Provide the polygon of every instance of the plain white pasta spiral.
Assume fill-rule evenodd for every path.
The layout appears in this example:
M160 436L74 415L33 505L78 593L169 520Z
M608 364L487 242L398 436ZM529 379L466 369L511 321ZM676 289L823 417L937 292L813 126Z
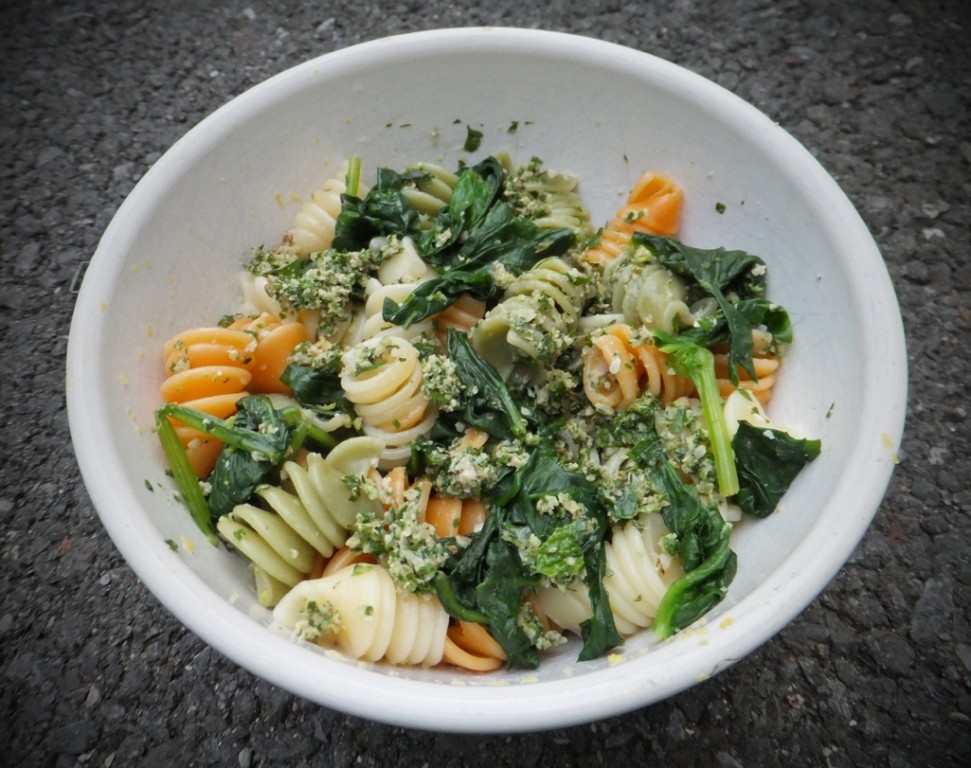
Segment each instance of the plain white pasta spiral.
M385 468L405 463L410 456L412 440L431 431L437 416L437 410L425 395L423 385L424 379L418 351L407 339L394 336L380 336L375 338L367 339L345 352L342 363L341 385L347 398L353 405L362 422L364 433L382 440L385 446L379 466Z
M395 325L383 319L384 300L389 299L400 305L408 298L421 283L421 282L382 284L377 280L371 280L366 287L366 299L364 307L364 321L360 331L360 339L377 338L383 336L396 336L412 341L421 337L434 337L435 327L430 317L406 327Z
M618 631L626 637L651 624L667 588L684 574L679 561L664 550L662 540L669 532L660 514L650 514L638 520L612 527L612 540L605 544L606 560L606 575L604 581ZM579 634L580 624L593 614L586 586L579 581L566 590L551 586L540 590L537 596L541 606L551 620L564 629Z
M287 318L289 314L272 294L271 283L267 276L254 274L248 270L240 272L240 284L242 296L242 303L241 310L243 314L258 316L264 314L268 314L278 318ZM320 311L316 309L301 309L293 316L297 321L302 323L306 329L308 338L315 338L320 320Z
M411 238L406 237L397 242L397 250L384 260L378 270L376 278L369 279L365 287L364 319L359 331L358 341L388 335L392 335L412 340L422 337L433 337L435 330L434 323L430 318L410 325L407 329L384 320L383 311L385 300L390 299L396 304L402 304L420 284L436 276L437 272L420 257ZM370 243L372 248L390 247L388 242L377 238Z
M342 208L341 195L347 192L346 181L348 166L346 161L335 176L325 181L322 186L311 195L311 199L305 202L296 216L287 234L286 240L292 244L301 256L329 249L335 234L336 222ZM367 194L367 187L359 181L355 195L362 198Z
M346 476L362 478L377 465L383 443L372 438L354 437L339 443L325 458L315 453L307 453L306 468L292 461L284 463L281 486L263 485L255 491L267 508L248 503L240 504L217 521L217 529L223 538L252 562L260 586L270 591L266 595L258 588L261 603L268 606L276 601L271 597L302 581L314 568L319 556L328 558L346 541L350 527L360 512L378 512L381 504L363 496L352 500L350 487L343 481Z
M303 581L282 599L273 612L274 620L282 626L299 634L309 603L313 602L318 607L326 607L334 618L334 628L312 638L319 644L331 647L336 646L353 658L371 662L383 660L396 665L431 666L442 661L449 618L435 594L417 594L398 588L385 568L377 564L347 566L333 574L318 579Z
M378 268L377 277L381 283L387 285L397 283L411 283L420 282L437 276L435 269L422 259L412 239L406 236L395 242L395 251L387 256ZM383 238L374 238L369 245L373 249L391 247L388 240Z
M256 316L266 313L280 318L285 314L280 304L271 294L269 288L269 279L264 275L257 275L247 270L240 272L240 284L242 296L242 313Z
M610 267L605 275L609 286L612 309L622 314L626 322L635 327L643 324L650 328L672 333L691 325L694 319L687 303L687 288L682 278L661 264L639 257L642 251L629 252Z
M578 270L559 257L548 257L517 277L508 287L501 302L488 312L483 320L473 330L472 339L474 350L500 372L504 377L509 375L518 360L524 360L534 363L547 364L557 357L572 341L587 293L586 281Z

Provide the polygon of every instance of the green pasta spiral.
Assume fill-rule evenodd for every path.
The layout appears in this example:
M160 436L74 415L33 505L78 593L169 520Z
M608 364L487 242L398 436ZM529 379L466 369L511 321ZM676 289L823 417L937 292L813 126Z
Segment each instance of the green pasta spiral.
M588 296L589 284L586 277L560 257L548 257L517 277L508 287L503 298L474 329L472 340L475 351L506 377L519 361L547 366L572 343L582 309Z
M253 563L259 601L266 606L275 605L280 596L305 578L313 569L319 555L328 558L346 541L349 529L360 512L379 510L379 503L365 497L354 498L344 477L362 478L376 464L384 444L368 436L343 440L326 458L313 452L307 455L306 468L292 461L284 464L282 485L262 485L256 492L262 502L261 506L248 503L238 505L217 521L217 530L223 538Z
M650 328L672 333L692 324L693 316L688 304L688 290L682 278L666 267L654 261L647 250L639 248L628 252L608 268L604 276L613 311L623 314L624 321L633 326L645 325Z
M433 217L443 208L448 206L459 179L458 175L434 164L422 162L409 167L407 171L417 171L422 174L419 179L402 187L401 192L415 210L428 217Z
M578 180L575 176L543 170L541 162L534 157L529 163L508 176L504 184L504 197L516 214L532 220L541 229L570 229L582 236L590 235L590 215L577 192Z

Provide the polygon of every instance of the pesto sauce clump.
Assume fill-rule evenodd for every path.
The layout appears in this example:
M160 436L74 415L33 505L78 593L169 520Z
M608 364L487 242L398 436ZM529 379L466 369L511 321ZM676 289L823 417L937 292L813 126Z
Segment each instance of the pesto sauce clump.
M352 527L352 534L346 544L352 549L374 555L387 570L392 579L402 588L418 593L433 591L432 580L444 564L450 552L445 540L438 538L434 526L421 520L420 489L413 487L405 492L404 503L397 505L390 503L379 513L363 512L358 515Z

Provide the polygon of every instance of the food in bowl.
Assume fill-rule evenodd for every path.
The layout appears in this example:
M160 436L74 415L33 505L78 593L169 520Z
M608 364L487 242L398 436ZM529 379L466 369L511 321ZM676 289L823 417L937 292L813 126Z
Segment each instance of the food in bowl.
M651 704L719 673L772 637L814 599L847 560L876 511L894 466L906 403L906 357L898 307L879 250L845 194L806 149L766 116L716 85L678 66L638 51L582 37L530 30L468 28L397 36L354 46L301 64L237 97L191 130L147 172L112 219L84 276L68 346L67 391L71 433L84 482L105 528L131 568L165 607L213 649L273 684L321 705L382 722L435 730L492 732L534 730L587 722ZM798 476L775 513L733 523L732 548L738 553L736 574L725 597L690 628L659 642L651 631L635 633L608 655L578 664L579 639L546 651L536 670L500 668L488 674L467 674L447 664L426 668L349 660L344 652L294 640L256 599L252 570L229 546L208 546L178 497L154 428L163 368L156 363L160 342L193 327L213 325L215 313L236 312L241 304L235 276L255 243L275 243L292 224L306 193L337 174L339 160L361 155L371 171L429 158L442 167L458 168L470 130L481 131L485 146L568 170L582 182L583 199L595 223L609 222L646 168L664 169L686 190L678 238L699 247L730 246L766 256L773 300L787 308L797 333L774 385L769 412L773 421L820 439L825 450Z
M421 666L444 664L480 673L504 667L532 669L571 633L582 638L579 660L597 659L648 627L661 640L694 623L724 598L737 569L730 542L733 520L770 515L795 477L821 447L771 422L765 410L793 333L788 313L767 297L767 263L747 251L692 247L676 239L684 191L671 176L646 170L610 221L595 227L575 177L546 170L538 157L518 165L501 153L450 169L424 161L399 170L382 167L366 186L358 156L314 192L278 245L255 247L242 277L243 306L216 325L190 328L166 341L157 429L184 501L209 540L231 545L250 563L259 600L294 635L366 661Z

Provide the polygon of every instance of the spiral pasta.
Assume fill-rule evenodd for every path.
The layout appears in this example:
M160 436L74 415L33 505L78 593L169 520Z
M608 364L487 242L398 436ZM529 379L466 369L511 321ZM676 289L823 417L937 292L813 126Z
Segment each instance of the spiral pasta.
M660 514L651 514L612 528L611 540L605 543L607 574L603 580L618 631L625 637L650 626L667 588L684 573L678 560L665 552L662 541L669 532ZM586 587L579 582L564 590L554 586L543 588L537 593L537 599L549 619L564 630L580 634L580 624L591 616L592 610Z
M422 174L419 179L402 187L401 193L416 210L428 217L433 216L448 205L459 179L458 175L435 164L421 162L410 166L406 171L417 171Z
M416 594L395 585L386 568L376 563L373 557L344 547L336 552L323 569L319 578L301 582L281 599L274 613L278 623L301 632L301 616L310 600L327 606L328 615L335 616L334 632L311 638L325 645L336 645L353 657L371 661L384 659L393 664L434 664L442 661L472 671L490 671L502 665L506 657L500 646L483 626L459 620L452 622L433 596ZM404 505L408 489L418 487L417 501L420 519L434 526L439 537L471 533L484 520L485 508L481 501L452 499L433 492L427 479L419 479L410 484L403 467L396 467L385 476L384 482L388 495L387 503L392 507ZM389 626L365 627L353 619L363 610Z
M652 261L646 261L629 252L610 265L604 276L609 291L612 308L615 312L621 313L627 323L673 333L692 324L693 316L687 304L687 288L684 280L667 267Z
M771 335L761 329L754 329L752 333L753 341L752 367L757 378L753 379L740 365L738 369L738 384L732 383L730 376L730 366L728 355L720 352L715 354L715 366L720 394L724 400L736 389L742 389L753 395L763 407L768 405L781 363L780 357L771 351Z
M269 278L264 275L257 275L248 270L244 270L240 274L239 280L242 297L242 305L244 313L251 315L259 315L265 313L279 317L283 316L284 311L280 303L272 295Z
M391 469L384 478L389 495L391 505L401 507L405 502L405 492L411 488L418 488L418 519L431 525L439 538L469 535L480 528L487 514L486 505L479 499L463 499L451 497L434 490L430 481L424 477L420 477L410 484L405 467L399 466ZM489 436L473 427L467 431L477 436L481 434L480 446Z
M614 217L600 231L597 244L586 250L580 259L591 264L605 266L618 258L625 250L635 232L641 232L665 236L674 235L678 231L683 198L683 193L679 185L668 175L649 171L642 174L632 189L625 205L618 209Z
M608 327L600 334L592 335L590 345L584 353L583 387L589 403L606 410L617 410L629 407L643 392L648 391L664 405L694 392L694 384L689 378L678 375L667 364L667 355L656 348L650 335L643 340L635 340L631 327L621 322Z
M448 329L452 328L469 334L477 323L484 317L486 310L486 303L466 293L462 295L447 308L433 316L439 341L444 347Z
M394 336L412 341L422 337L430 338L435 335L435 322L430 318L411 324L407 328L387 322L382 315L385 301L389 299L396 304L402 304L421 283L416 282L410 283L402 282L382 285L378 280L371 280L366 288L366 299L363 310L363 321L358 332L359 340L375 339L385 336Z
M284 464L281 485L262 485L255 491L262 501L263 507L248 503L237 505L230 514L222 516L216 524L221 536L251 561L261 588L257 593L262 604L273 605L281 594L323 567L323 560L332 556L346 541L349 529L359 513L379 508L378 502L362 497L353 499L344 478L348 476L363 478L376 465L382 446L379 441L364 436L340 442L325 458L315 453L307 453L304 466L291 460Z
M474 349L504 376L508 376L518 359L540 364L548 364L573 342L573 337L589 286L583 275L560 257L547 257L517 277L508 287L503 298L473 330L472 339Z
M248 388L253 378L252 371L257 341L252 335L243 331L218 327L197 327L181 332L167 341L163 348L165 378L160 389L161 399L167 403L177 403L218 418L226 418L235 413L237 401L248 394ZM174 422L175 429L194 471L199 478L207 476L212 469L222 448L222 442L208 434Z
M340 382L346 397L354 406L362 421L362 428L366 434L379 438L385 443L381 466L388 467L404 463L411 454L410 444L416 438L431 430L438 412L423 391L423 374L418 351L407 339L393 336L380 336L365 340L344 353Z
M232 330L241 330L255 338L256 342L250 367L252 378L249 388L251 392L289 394L291 390L279 379L288 364L290 356L297 346L309 340L309 334L304 324L296 320L284 321L271 314L264 313L256 317L241 317L228 327Z
M419 519L433 527L437 537L467 536L478 530L484 522L487 512L485 504L479 499L461 499L450 497L433 490L430 482L425 478L417 478L410 486L418 489L417 502ZM443 658L444 662L472 671L482 672L496 669L502 665L507 656L486 628L472 622L454 620L448 629ZM398 466L389 471L384 480L388 490L391 505L399 507L405 503L405 495L409 488L409 478L403 467ZM469 443L481 447L489 435L471 427L465 435Z
M335 176L325 181L319 189L312 193L311 199L304 203L284 237L284 242L293 246L301 256L328 249L334 238L337 218L342 208L341 195L347 193L346 178L349 164L345 162ZM360 182L355 193L359 198L367 194L367 187Z
M506 178L504 196L518 214L530 219L541 229L552 229L567 228L585 235L589 230L590 215L577 192L578 179L570 175L542 170L540 161L535 157L528 165Z
M371 662L383 660L395 665L431 666L441 662L444 653L449 617L434 594L417 594L398 588L385 568L378 564L353 564L322 578L303 581L287 593L274 609L273 616L277 623L306 639L328 647L336 647L353 658ZM325 611L330 625L322 631L312 617Z
M357 310L339 336L341 346L352 347L365 340L386 336L396 336L412 341L422 337L433 338L436 331L435 322L429 317L406 328L385 321L383 315L384 302L389 299L396 304L402 304L419 285L437 274L434 269L421 258L410 238L406 237L399 241L375 240L371 245L390 251L390 255L382 262L375 276L367 280L364 291L365 299L363 307Z
M456 619L448 628L443 655L443 661L458 667L477 672L486 672L495 670L502 666L507 657L501 646L482 625Z

